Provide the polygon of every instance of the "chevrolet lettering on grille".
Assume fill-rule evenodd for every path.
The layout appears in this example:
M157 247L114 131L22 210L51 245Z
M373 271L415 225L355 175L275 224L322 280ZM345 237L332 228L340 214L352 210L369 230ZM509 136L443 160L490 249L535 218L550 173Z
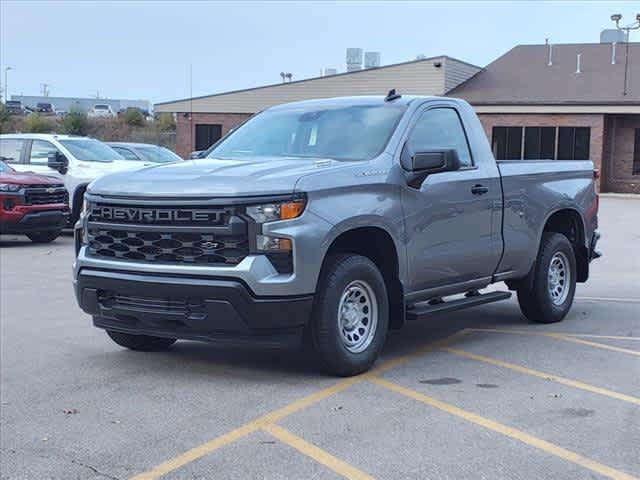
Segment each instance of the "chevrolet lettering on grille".
M140 222L141 223L174 222L218 222L220 213L215 211L208 210L188 209L162 209L140 208L99 206L92 209L92 216L95 220Z

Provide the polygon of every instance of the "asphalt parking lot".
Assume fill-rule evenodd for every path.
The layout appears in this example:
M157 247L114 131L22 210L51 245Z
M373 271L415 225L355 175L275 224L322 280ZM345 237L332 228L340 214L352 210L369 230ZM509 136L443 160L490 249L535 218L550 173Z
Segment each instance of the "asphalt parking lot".
M302 353L221 349L194 342L179 342L167 353L134 353L115 346L76 306L71 288L72 238L64 237L50 245L33 245L21 236L0 239L0 470L2 479L317 479L344 478L367 479L573 479L596 478L632 479L640 474L640 199L602 198L600 219L604 257L592 264L591 282L578 286L576 303L566 320L554 325L532 325L523 318L514 299L417 322L390 335L383 356L371 373L348 379L331 378L315 371L313 362Z

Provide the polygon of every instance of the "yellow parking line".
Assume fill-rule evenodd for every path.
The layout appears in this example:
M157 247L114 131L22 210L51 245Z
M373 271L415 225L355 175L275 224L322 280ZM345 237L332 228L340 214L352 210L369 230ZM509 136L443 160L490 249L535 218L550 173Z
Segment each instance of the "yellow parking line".
M263 426L263 430L269 433L284 443L292 447L321 464L327 467L345 478L355 480L374 480L371 476L343 461L314 445L297 436L285 429L275 424Z
M476 329L466 329L470 332L482 332L499 333L521 335L543 336L575 343L587 345L592 347L604 349L633 355L640 356L640 351L618 347L601 343L593 342L581 339L571 334L549 332L531 331L527 331L512 329L485 329L480 328ZM597 337L601 339L606 337Z
M574 337L552 333L550 333L545 336L562 340L594 347L633 355L640 356L640 351L618 347L601 343L589 341Z
M383 363L378 367L365 374L345 379L327 388L323 389L266 414L231 431L176 456L154 467L150 470L131 477L131 480L154 480L162 476L204 456L257 430L268 425L275 423L283 418L344 390L355 384L363 382L372 375L377 375L406 362L428 351L436 350L445 346L457 338L464 334L464 330L443 339L431 343L409 354L401 356Z
M617 340L623 340L640 341L640 337L628 336L623 336L601 335L590 334L570 333L558 332L558 334L566 336L576 337L583 338L608 339Z
M516 429L481 416L407 388L398 385L381 378L371 378L370 381L395 392L423 403L511 438L575 464L612 479L619 480L638 480L637 478L581 455Z
M525 374L556 382L565 385L605 396L637 405L640 405L640 398L635 397L570 379L535 370L518 365L506 362L461 350L445 347L441 350L451 353L474 360L505 368Z
M596 297L582 296L574 298L577 300L594 301L614 302L625 303L640 303L640 298L608 297Z

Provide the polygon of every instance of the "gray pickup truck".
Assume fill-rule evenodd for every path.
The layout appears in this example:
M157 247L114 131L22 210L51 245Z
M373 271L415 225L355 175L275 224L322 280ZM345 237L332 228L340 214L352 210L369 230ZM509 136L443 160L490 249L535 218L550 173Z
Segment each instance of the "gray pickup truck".
M596 257L598 198L591 161L495 161L478 118L466 102L450 98L399 96L392 91L385 97L353 97L300 102L270 108L258 114L213 147L205 158L104 176L89 185L84 212L76 227L75 291L80 307L119 345L136 350L164 349L180 339L233 343L253 342L271 346L302 344L311 348L326 370L336 375L354 375L370 368L383 347L388 330L431 314L510 298L510 291L479 291L497 281L516 291L522 312L532 322L560 322L572 306L576 283L588 280L590 261Z

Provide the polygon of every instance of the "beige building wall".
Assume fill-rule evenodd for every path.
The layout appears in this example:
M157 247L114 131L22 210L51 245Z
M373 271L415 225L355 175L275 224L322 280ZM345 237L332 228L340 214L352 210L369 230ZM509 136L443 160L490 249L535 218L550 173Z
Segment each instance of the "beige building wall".
M274 105L310 99L360 95L384 95L394 87L399 93L409 95L445 95L448 86L456 85L477 72L479 68L443 56L343 74L226 93L156 105L154 110L162 112L227 113L254 113Z

